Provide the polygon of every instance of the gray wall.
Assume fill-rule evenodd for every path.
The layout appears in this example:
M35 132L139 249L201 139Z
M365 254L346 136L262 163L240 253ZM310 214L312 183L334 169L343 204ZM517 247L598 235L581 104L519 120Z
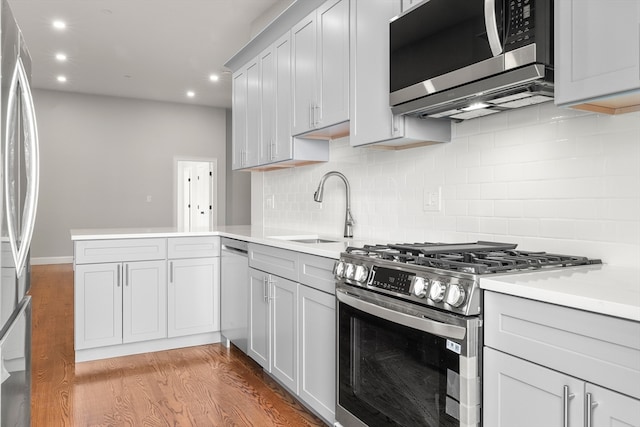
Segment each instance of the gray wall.
M198 106L66 93L54 91L36 90L34 94L40 140L41 160L41 173L39 207L31 251L32 258L67 257L73 254L69 230L78 228L164 227L173 225L175 220L174 165L176 159L202 159L217 158L218 172L218 224L225 224L226 132L225 109ZM147 196L151 196L151 202L147 202Z
M251 172L233 171L230 166L227 169L226 183L227 181L226 205L227 209L226 213L227 221L227 225L246 225L251 224ZM232 165L232 111L229 109L226 116L227 136L227 148L226 161L227 165Z

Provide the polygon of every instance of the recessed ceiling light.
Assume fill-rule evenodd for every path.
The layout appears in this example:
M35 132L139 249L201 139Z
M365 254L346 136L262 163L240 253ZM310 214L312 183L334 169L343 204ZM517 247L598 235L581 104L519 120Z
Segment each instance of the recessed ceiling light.
M57 77L57 81L61 83L63 83L67 81L67 78L65 76L61 75Z
M56 60L62 62L67 60L67 56L63 53L57 53L55 56Z
M193 91L187 91L186 95L191 98L195 97L195 92Z
M66 28L66 23L63 21L59 20L55 20L54 22L53 20L53 27L57 29L61 30Z
M219 76L216 74L211 74L209 77L210 81L211 81L215 82L219 80Z

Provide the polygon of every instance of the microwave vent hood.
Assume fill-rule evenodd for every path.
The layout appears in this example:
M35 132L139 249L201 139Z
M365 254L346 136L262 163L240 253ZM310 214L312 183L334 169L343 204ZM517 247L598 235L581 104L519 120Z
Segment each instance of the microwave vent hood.
M427 118L446 118L457 121L465 120L553 100L553 71L540 64L532 64L483 79L427 95L405 102L394 105L394 98L392 94L391 100L393 113Z

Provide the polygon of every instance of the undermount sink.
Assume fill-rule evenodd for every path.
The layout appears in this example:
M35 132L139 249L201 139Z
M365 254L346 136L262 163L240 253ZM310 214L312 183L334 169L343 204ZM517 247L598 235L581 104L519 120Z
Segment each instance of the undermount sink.
M335 243L339 241L326 239L318 238L308 238L306 239L293 239L289 241L300 243L318 244L319 243Z

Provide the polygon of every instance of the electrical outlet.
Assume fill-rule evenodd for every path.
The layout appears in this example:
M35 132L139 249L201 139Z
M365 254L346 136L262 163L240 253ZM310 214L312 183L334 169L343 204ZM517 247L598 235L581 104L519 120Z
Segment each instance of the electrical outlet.
M439 212L441 209L441 186L434 187L424 187L423 204L423 210L431 212Z

